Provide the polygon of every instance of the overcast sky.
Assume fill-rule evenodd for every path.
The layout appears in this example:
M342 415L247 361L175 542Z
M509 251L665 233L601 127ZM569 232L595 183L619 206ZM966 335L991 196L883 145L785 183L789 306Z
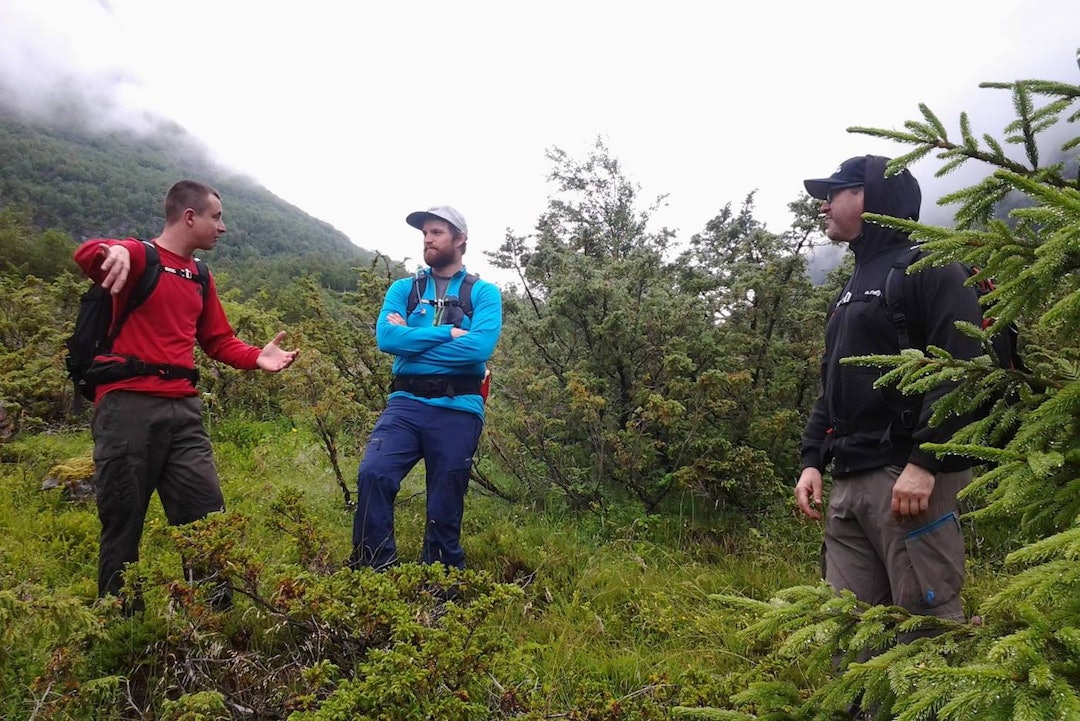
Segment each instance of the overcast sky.
M802 191L801 179L829 174L845 157L870 152L897 156L900 146L844 132L851 125L898 127L925 101L953 129L960 110L970 111L977 132L998 132L1009 117L1007 93L976 88L980 81L1038 77L1080 83L1075 53L1080 42L1080 0L939 0L721 3L699 0L653 2L561 0L533 3L412 0L398 3L248 0L0 0L0 75L26 104L75 87L102 99L102 113L115 122L131 122L141 109L174 120L207 145L216 159L253 177L277 195L345 232L357 245L399 258L419 258L420 236L403 223L407 212L446 202L459 208L470 225L468 268L499 281L481 252L498 248L507 230L530 234L551 193L545 149L557 146L582 159L599 136L642 190L643 202L667 193L667 206L654 219L686 241L730 201L735 206L756 189L758 216L778 233L790 222L786 206ZM915 168L933 201L932 162Z

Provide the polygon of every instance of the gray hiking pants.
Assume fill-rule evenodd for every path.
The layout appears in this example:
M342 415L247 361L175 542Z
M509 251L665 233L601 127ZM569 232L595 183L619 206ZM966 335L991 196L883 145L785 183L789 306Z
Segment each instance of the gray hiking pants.
M964 621L960 592L964 577L964 542L960 527L956 495L971 479L971 470L937 474L928 510L916 516L901 518L891 513L892 486L902 469L898 466L888 466L834 480L830 493L825 528L824 559L825 578L837 590L851 590L859 600L876 605L898 605L913 613Z
M152 494L157 491L169 523L177 526L201 519L213 512L224 510L224 502L212 456L211 443L201 418L202 402L197 396L172 399L125 391L111 391L98 402L93 419L94 455L97 477L97 506L101 524L98 587L99 596L120 594L124 567L138 560L140 539Z

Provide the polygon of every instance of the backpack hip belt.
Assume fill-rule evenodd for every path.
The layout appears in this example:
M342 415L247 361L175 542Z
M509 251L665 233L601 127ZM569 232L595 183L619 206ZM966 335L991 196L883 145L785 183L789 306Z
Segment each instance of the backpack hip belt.
M880 417L853 422L842 419L833 419L828 430L829 435L836 438L852 435L861 432L875 432L890 431L899 421L899 426L910 432L917 427L921 413L921 405L909 408L903 409L895 418L885 417Z
M198 384L199 373L197 369L167 364L150 363L136 358L127 358L122 361L115 361L95 362L86 373L87 381L94 384L95 386L141 376L155 376L166 380L179 378L188 380L194 385Z
M391 386L391 392L404 391L416 396L429 398L444 397L454 398L457 394L468 395L477 395L481 394L482 379L470 376L454 375L399 375L394 377Z

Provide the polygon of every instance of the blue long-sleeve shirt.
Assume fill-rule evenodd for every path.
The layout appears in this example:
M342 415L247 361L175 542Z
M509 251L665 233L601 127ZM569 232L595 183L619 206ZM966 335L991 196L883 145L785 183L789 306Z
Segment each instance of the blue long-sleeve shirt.
M388 290L376 325L376 338L379 349L395 356L392 372L396 375L463 375L482 379L486 371L486 363L492 355L502 327L502 311L501 294L496 285L478 279L471 289L472 318L464 316L459 327L469 332L456 338L452 335L452 325L435 325L436 307L420 302L411 313L407 312L408 300L416 281L414 277L396 280ZM395 391L391 396L405 396L429 405L469 412L484 417L484 401L478 394L459 394L454 397L425 398L413 395L405 391ZM445 296L458 296L467 271L463 268L449 281ZM436 284L428 268L423 299L436 300ZM407 319L407 326L393 325L386 319L394 312Z

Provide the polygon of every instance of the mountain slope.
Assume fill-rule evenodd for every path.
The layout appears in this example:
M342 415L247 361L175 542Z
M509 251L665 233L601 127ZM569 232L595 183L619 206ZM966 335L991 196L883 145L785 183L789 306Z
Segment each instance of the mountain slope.
M223 242L212 254L215 261L240 261L317 256L322 263L364 264L374 255L353 244L343 233L284 201L250 179L223 168L209 160L206 149L180 127L168 122L156 122L154 132L144 135L119 130L94 132L81 122L31 119L5 107L0 97L0 206L25 209L38 227L63 229L79 241L91 237L153 237L163 225L162 203L165 192L174 181L188 177L210 183L222 193L229 230Z

